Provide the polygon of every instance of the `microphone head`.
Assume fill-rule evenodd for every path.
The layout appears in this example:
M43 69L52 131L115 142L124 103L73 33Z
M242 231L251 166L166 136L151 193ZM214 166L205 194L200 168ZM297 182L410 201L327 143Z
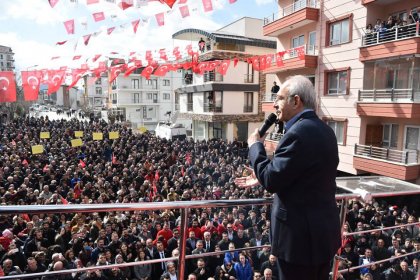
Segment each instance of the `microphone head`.
M277 120L277 115L275 113L271 113L267 118L267 121L271 124L275 123Z

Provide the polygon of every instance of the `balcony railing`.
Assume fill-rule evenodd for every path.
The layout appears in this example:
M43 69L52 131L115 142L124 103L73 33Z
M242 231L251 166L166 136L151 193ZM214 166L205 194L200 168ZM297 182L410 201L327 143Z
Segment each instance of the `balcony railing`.
M188 112L193 111L193 103L187 103L187 111L190 111Z
M383 148L379 147L365 145L355 144L354 154L360 156L364 156L388 161L401 164L418 164L418 150L410 150L404 151L392 149Z
M251 105L247 105L249 106L245 105L243 111L245 113L249 113L253 112L253 106Z
M264 25L266 25L277 20L292 14L296 12L309 7L310 8L318 8L318 1L316 0L301 0L294 2L294 3L283 8L278 12L277 13L273 13L271 16L267 17L264 18Z
M223 75L219 74L221 73L216 73L213 71L209 71L211 72L205 72L203 76L204 82L219 82L223 81Z
M252 74L245 74L244 77L244 83L253 83L254 81L254 75Z
M204 104L203 106L204 112L212 112L219 113L223 112L223 109L221 105L217 106L218 105L208 104Z
M414 88L408 89L396 89L392 88L390 89L383 89L363 90L359 90L358 97L358 101L367 101L390 102L388 101L395 102L411 102L420 101L420 89L415 90Z
M373 32L369 34L364 35L362 41L362 46L367 46L377 44L381 44L386 42L404 39L411 38L419 36L419 22L403 26L395 27L389 29L384 28L377 32Z
M291 59L293 59L299 57L299 54L303 52L304 55L312 55L316 56L318 55L318 51L315 45L303 45L297 47L286 50L284 52L282 59L284 61ZM277 64L276 59L274 56L272 60L271 66L276 66Z

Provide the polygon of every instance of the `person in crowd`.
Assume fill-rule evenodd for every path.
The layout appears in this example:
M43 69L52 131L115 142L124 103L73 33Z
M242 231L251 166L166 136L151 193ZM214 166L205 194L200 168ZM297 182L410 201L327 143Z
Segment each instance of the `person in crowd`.
M276 97L278 92L279 92L280 88L275 81L274 83L273 81L273 85L271 89L271 96L272 100L275 100Z
M148 264L140 264L133 267L134 275L135 277L132 279L139 280L149 280L151 279L152 269L152 265ZM146 255L144 249L139 249L137 258L135 260L136 262L148 260L150 259L150 257Z
M236 274L236 279L241 280L251 280L253 276L252 271L252 269L249 262L243 254L240 254L239 258L239 262L234 265L234 267Z
M272 160L268 158L263 144L266 135L260 135L257 128L248 138L249 156L252 168L249 176L236 179L236 183L243 187L254 187L260 184L267 190L274 193L274 198L271 225L271 253L278 257L280 265L279 279L328 279L330 261L340 246L340 225L335 198L336 185L335 180L339 159L336 138L333 130L316 116L316 96L314 88L310 80L303 76L298 75L291 77L283 83L275 101L274 105L279 121L286 122L285 128L286 132L279 142Z

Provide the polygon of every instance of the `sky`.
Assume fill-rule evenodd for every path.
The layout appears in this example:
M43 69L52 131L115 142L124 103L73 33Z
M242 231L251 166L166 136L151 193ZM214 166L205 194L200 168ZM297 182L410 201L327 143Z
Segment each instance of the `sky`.
M95 4L86 5L86 0L59 0L53 9L47 0L18 0L8 1L2 0L0 14L0 45L11 47L14 53L16 71L23 71L36 69L57 68L64 66L75 68L86 62L90 65L94 56L98 54L102 55L97 62L108 56L126 58L130 53L135 52L134 56L142 57L147 50L157 51L164 48L170 53L175 46L182 47L191 42L172 40L172 34L186 28L196 28L204 30L213 31L245 16L263 19L278 10L277 0L238 0L231 5L228 0L212 0L213 12L204 12L202 0L188 0L186 4L180 5L176 3L172 9L156 1L140 0L132 0L143 5L122 10L118 5L122 0L115 0L116 4L101 0ZM75 24L75 34L68 35L63 22L74 19ZM165 26L158 26L155 15L159 13L165 13ZM178 7L188 5L190 16L182 18ZM97 22L93 20L92 13L104 12L105 20ZM132 22L141 19L136 34L133 30ZM88 45L84 45L83 36L92 34ZM114 31L108 36L107 29L115 26ZM80 60L73 60L74 56L80 56ZM66 41L62 46L55 43Z

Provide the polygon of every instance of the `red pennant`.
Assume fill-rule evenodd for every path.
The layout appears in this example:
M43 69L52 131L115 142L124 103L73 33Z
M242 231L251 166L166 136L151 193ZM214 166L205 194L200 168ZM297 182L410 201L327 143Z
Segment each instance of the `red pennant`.
M239 59L238 58L234 58L234 67L236 67L238 63Z
M266 69L267 68L266 57L265 55L261 55L263 56L259 56L259 61L260 71L262 71Z
M155 15L155 16L158 26L163 26L165 24L164 19L164 13L162 12L163 13L159 13Z
M99 0L86 0L86 3L87 5L99 3Z
M139 19L131 22L133 29L134 33L136 33L139 25L140 20Z
M111 84L118 76L122 72L126 69L126 64L123 64L119 65L110 67L111 71L110 74L110 78L109 83Z
M229 3L232 4L236 2L238 0L229 0Z
M277 67L282 67L284 65L283 61L283 57L285 53L284 51L282 52L278 52L276 55L276 63Z
M157 170L155 173L155 179L157 182L160 178L159 172Z
M226 75L228 69L230 65L231 60L223 60L220 65L221 66L217 67L217 72L218 72L223 75Z
M177 0L163 0L163 2L167 4L170 8L172 8L176 1Z
M96 62L99 58L101 55L102 54L96 54L92 60L94 62Z
M89 41L91 37L91 34L87 34L89 35L85 35L83 36L84 44L84 45L88 45Z
M178 3L179 5L184 4L186 4L188 0L179 0Z
M51 7L54 8L55 6L59 1L60 0L48 0Z
M64 41L60 41L55 44L57 45L63 45L68 41L66 40Z
M168 60L168 57L167 57L165 49L161 49L159 50L160 58L166 61Z
M79 165L83 168L87 167L86 166L85 162L84 161L80 159L79 161Z
M73 69L72 72L71 77L72 75L72 81L70 85L69 84L69 88L73 87L83 75L86 71L87 70L81 69Z
M161 76L161 77L165 76L170 69L169 65L162 65L158 67L154 73L155 76Z
M115 27L111 27L107 29L107 34L109 35L114 31Z
M97 22L105 20L105 16L104 12L95 12L97 13L93 13L92 15L95 22Z
M298 47L294 49L299 59L301 60L305 59L305 45Z
M200 75L203 75L206 70L207 70L208 66L209 63L207 62L202 62L198 63L199 64L193 66L193 72Z
M42 77L42 72L40 71L23 71L21 72L22 78L22 84L24 92L24 97L25 101L36 101L38 98L39 91L40 85L40 81Z
M182 18L184 18L190 16L188 5L184 5L186 6L180 6L179 8Z
M79 60L81 57L81 55L75 55L77 56L73 56L73 60Z
M113 152L112 157L112 164L117 164L117 159L114 154Z
M129 0L123 0L117 5L123 10L124 10L133 6L132 0L131 1Z
M260 63L259 58L260 57L256 56L251 58L253 69L257 71L260 71Z
M74 24L74 19L66 21L65 20L64 25L66 30L68 34L73 34L75 33Z
M144 68L141 74L141 76L145 77L146 79L150 79L150 77L152 74L154 70L154 67L152 65L148 65L148 66Z
M48 73L48 79L47 83L48 85L48 89L47 94L49 95L55 92L57 92L61 85L65 74L65 71L61 70L49 70Z
M205 12L209 12L213 10L212 0L202 0L204 11Z
M16 100L16 89L15 76L13 72L11 71L3 71L1 72L0 73L0 102L15 102Z

